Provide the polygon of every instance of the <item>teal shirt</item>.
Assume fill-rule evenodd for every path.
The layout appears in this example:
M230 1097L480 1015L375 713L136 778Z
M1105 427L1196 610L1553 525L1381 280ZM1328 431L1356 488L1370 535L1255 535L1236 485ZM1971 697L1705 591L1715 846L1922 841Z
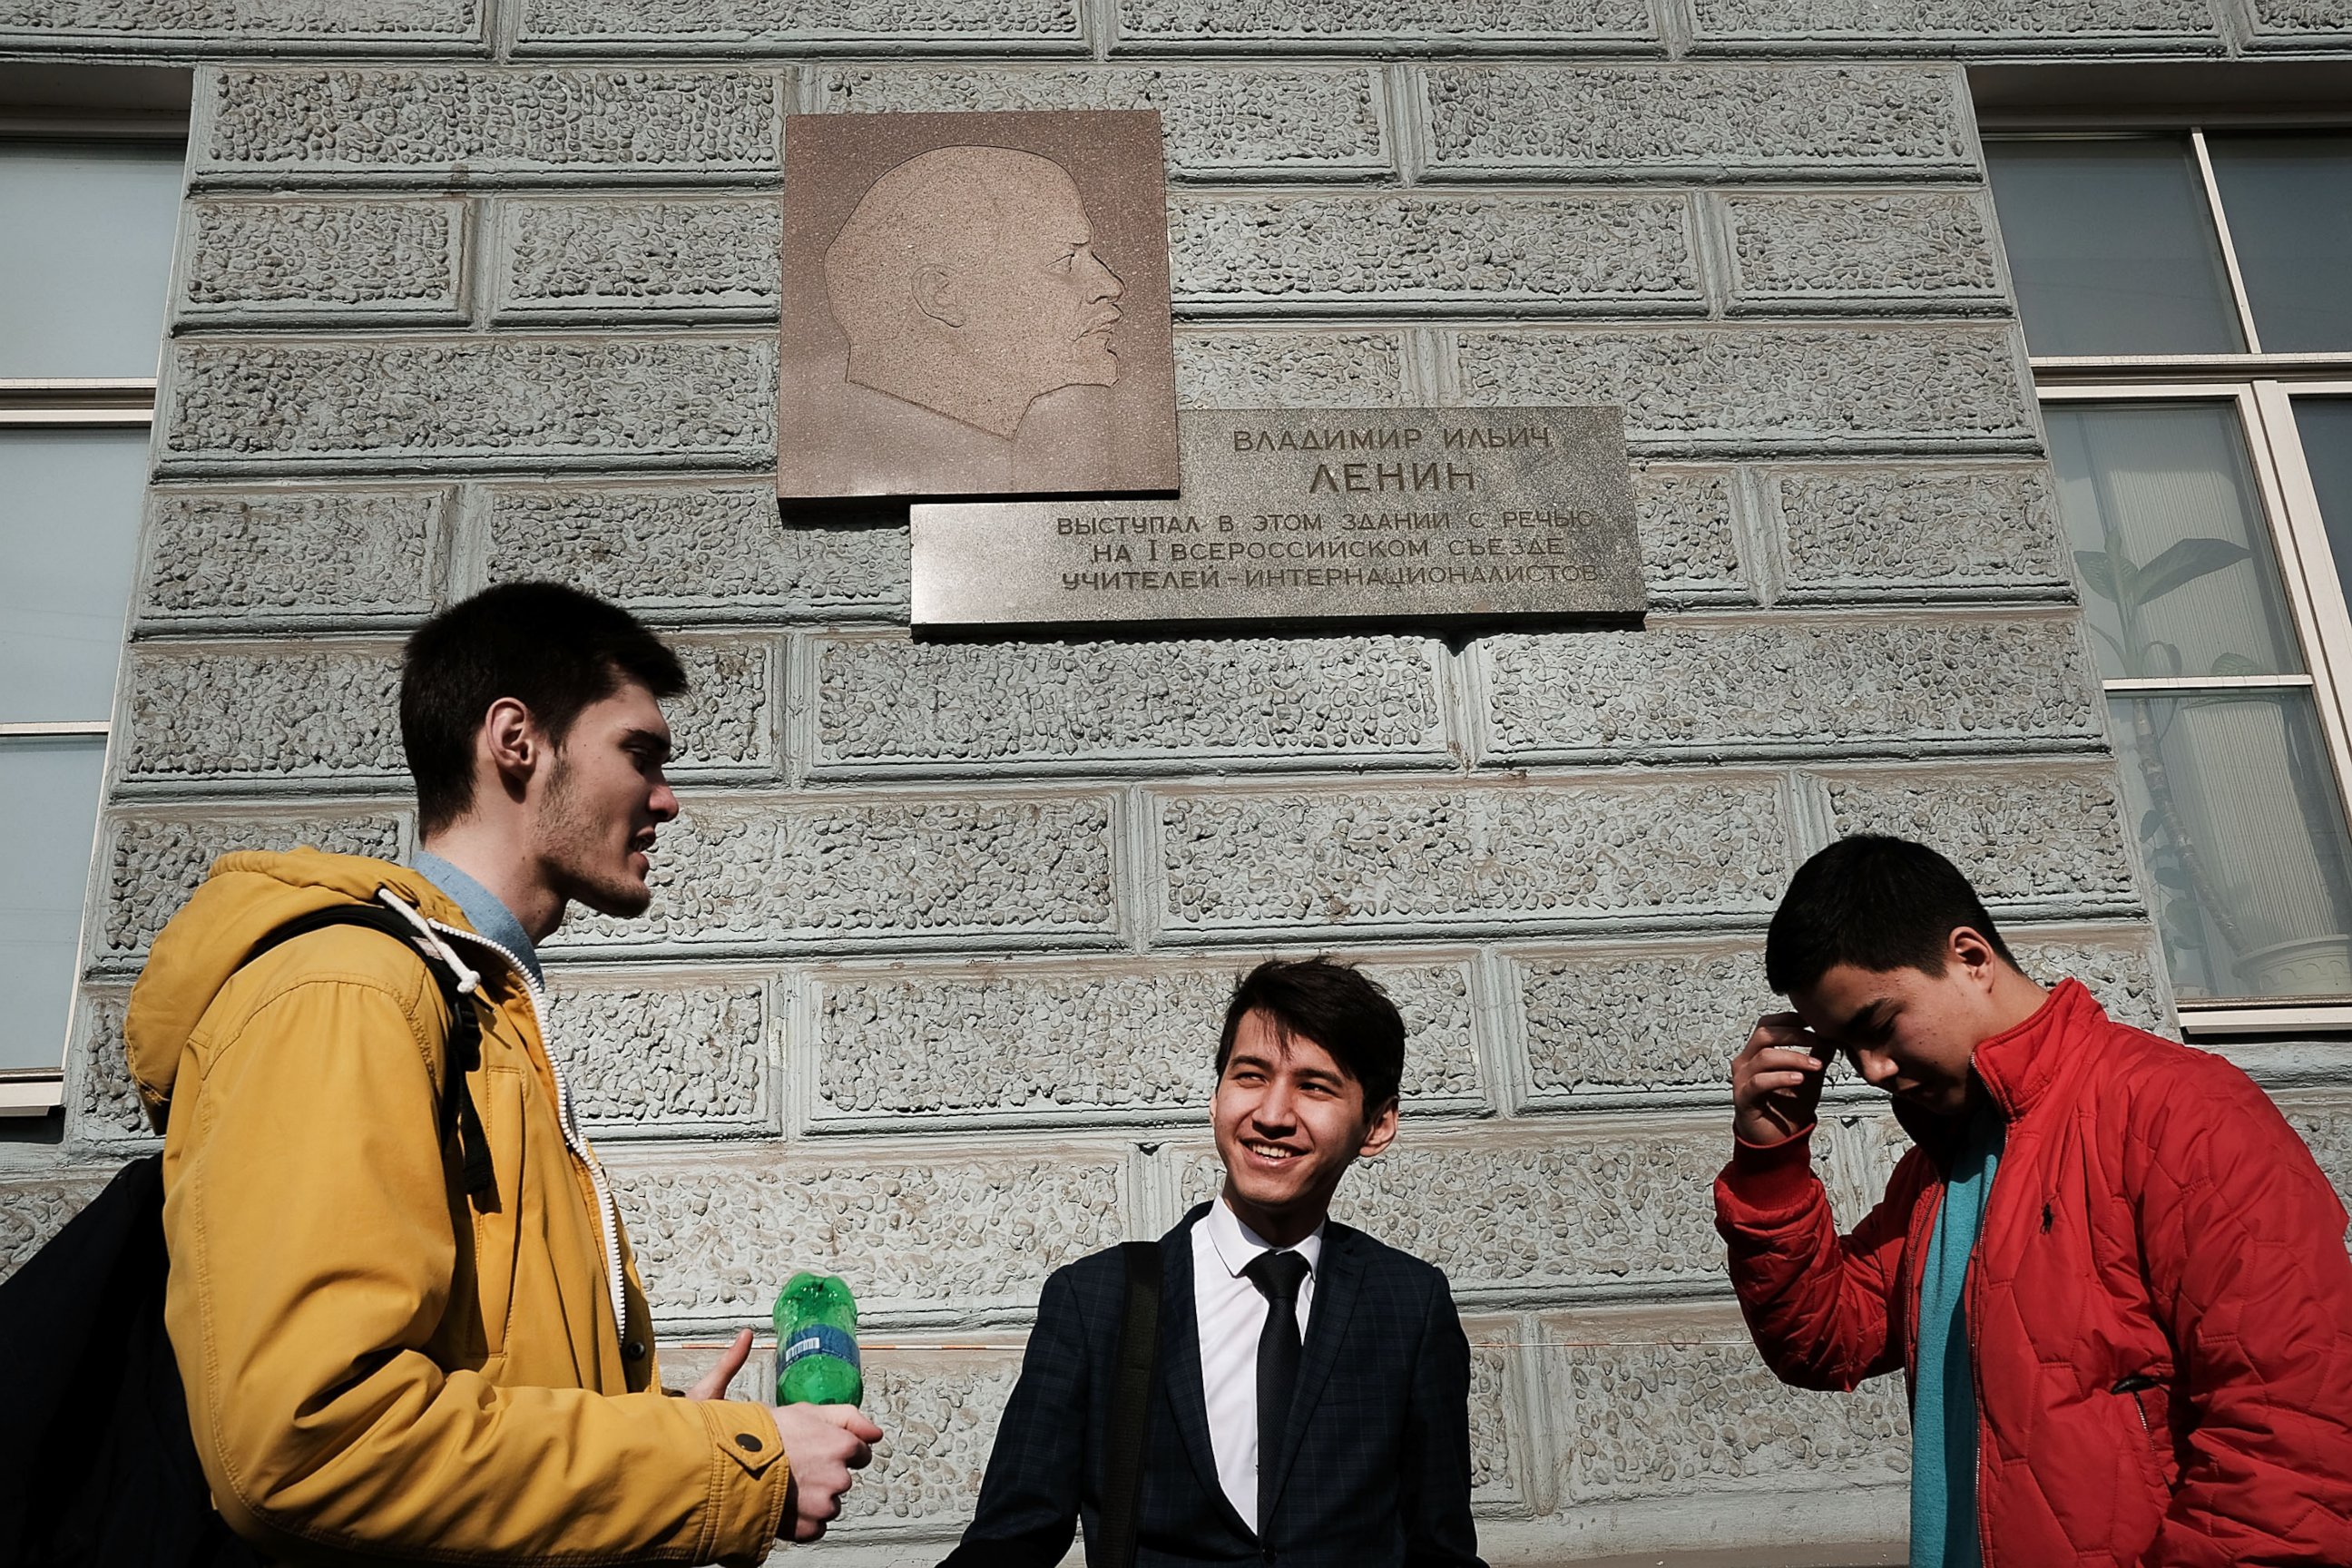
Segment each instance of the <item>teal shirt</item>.
M1919 1298L1911 1485L1910 1563L1913 1568L1977 1568L1980 1559L1977 1511L1978 1417L1965 1300L1966 1273L1981 1226L2005 1136L2006 1123L1989 1103L1975 1112L1950 1171L1926 1258Z

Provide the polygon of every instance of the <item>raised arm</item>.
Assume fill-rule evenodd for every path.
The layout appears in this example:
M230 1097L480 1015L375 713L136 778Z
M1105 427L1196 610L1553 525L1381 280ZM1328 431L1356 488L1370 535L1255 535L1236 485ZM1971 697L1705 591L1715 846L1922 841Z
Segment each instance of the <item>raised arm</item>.
M441 1006L420 964L407 988L360 974L304 980L265 998L209 1052L199 1101L184 1109L169 1148L167 1324L185 1385L196 1448L218 1507L240 1533L289 1559L759 1562L772 1546L790 1499L788 1467L771 1416L758 1405L495 1384L435 1342L459 1273L465 1211L448 1192L437 1112Z
M1909 1215L1927 1172L1925 1156L1914 1149L1898 1166L1884 1198L1849 1236L1839 1236L1825 1190L1811 1165L1811 1141L1826 1054L1817 1050L1793 1014L1762 1018L1733 1064L1735 1149L1714 1185L1717 1229L1727 1244L1729 1271L1753 1338L1768 1364L1782 1381L1798 1386L1843 1391L1903 1364L1905 1351L1899 1312L1900 1267Z

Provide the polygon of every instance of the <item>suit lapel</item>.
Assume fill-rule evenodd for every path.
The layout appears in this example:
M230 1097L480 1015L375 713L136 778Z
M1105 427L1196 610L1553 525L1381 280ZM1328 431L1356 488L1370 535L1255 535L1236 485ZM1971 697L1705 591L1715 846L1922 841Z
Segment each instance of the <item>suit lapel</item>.
M1364 1268L1364 1252L1356 1243L1359 1233L1332 1221L1327 1228L1298 1374L1281 1445L1273 1458L1275 1484L1268 1493L1277 1505L1316 1405L1337 1363L1352 1310L1358 1299Z
M1164 1291L1162 1302L1160 1350L1164 1385L1183 1446L1197 1472L1202 1489L1244 1539L1255 1533L1233 1508L1218 1473L1206 1411L1194 1283L1192 1227L1207 1211L1206 1204L1196 1206L1177 1227L1162 1239Z

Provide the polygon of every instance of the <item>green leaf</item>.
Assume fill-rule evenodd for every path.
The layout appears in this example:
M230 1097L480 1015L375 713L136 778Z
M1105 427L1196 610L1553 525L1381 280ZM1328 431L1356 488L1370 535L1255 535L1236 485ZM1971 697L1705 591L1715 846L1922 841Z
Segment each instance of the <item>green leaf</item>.
M2138 835L2143 841L2154 840L2162 829L2161 813L2152 809L2144 814L2139 823Z
M2260 662L2241 654L2224 653L2214 659L2210 673L2215 677L2232 678L2257 676L2271 673Z
M2092 592L2111 602L2118 602L2115 578L2106 552L2077 551L2074 557L2085 584Z
M2169 866L2151 867L2153 878L2162 886L2185 893L2191 890L2192 885L2185 871Z
M2186 584L2248 559L2252 552L2234 542L2208 535L2179 540L2137 569L2136 586L2138 603L2148 604Z
M2167 677L2177 679L2182 675L2184 668L2184 658L2178 646L2168 642L2153 641L2147 645L2147 651L2152 655L2161 652L2168 668Z

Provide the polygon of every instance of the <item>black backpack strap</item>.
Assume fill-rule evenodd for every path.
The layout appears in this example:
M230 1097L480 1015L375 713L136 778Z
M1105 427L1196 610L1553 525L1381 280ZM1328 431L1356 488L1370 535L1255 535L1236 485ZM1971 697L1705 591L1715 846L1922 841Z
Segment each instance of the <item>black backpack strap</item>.
M1105 1452L1105 1479L1101 1510L1102 1549L1099 1558L1089 1552L1091 1568L1131 1568L1137 1553L1143 1456L1150 1402L1155 1379L1161 1276L1160 1243L1131 1241L1121 1246L1127 1281Z
M338 904L299 916L271 930L257 942L243 961L247 963L287 941L332 926L362 926L391 935L420 955L440 989L452 1020L445 1046L445 1076L439 1121L445 1140L454 1125L458 1139L464 1192L474 1197L495 1191L495 1174L485 1132L466 1079L480 1063L480 1019L476 1005L446 962L419 942L415 928L394 910L378 904Z

